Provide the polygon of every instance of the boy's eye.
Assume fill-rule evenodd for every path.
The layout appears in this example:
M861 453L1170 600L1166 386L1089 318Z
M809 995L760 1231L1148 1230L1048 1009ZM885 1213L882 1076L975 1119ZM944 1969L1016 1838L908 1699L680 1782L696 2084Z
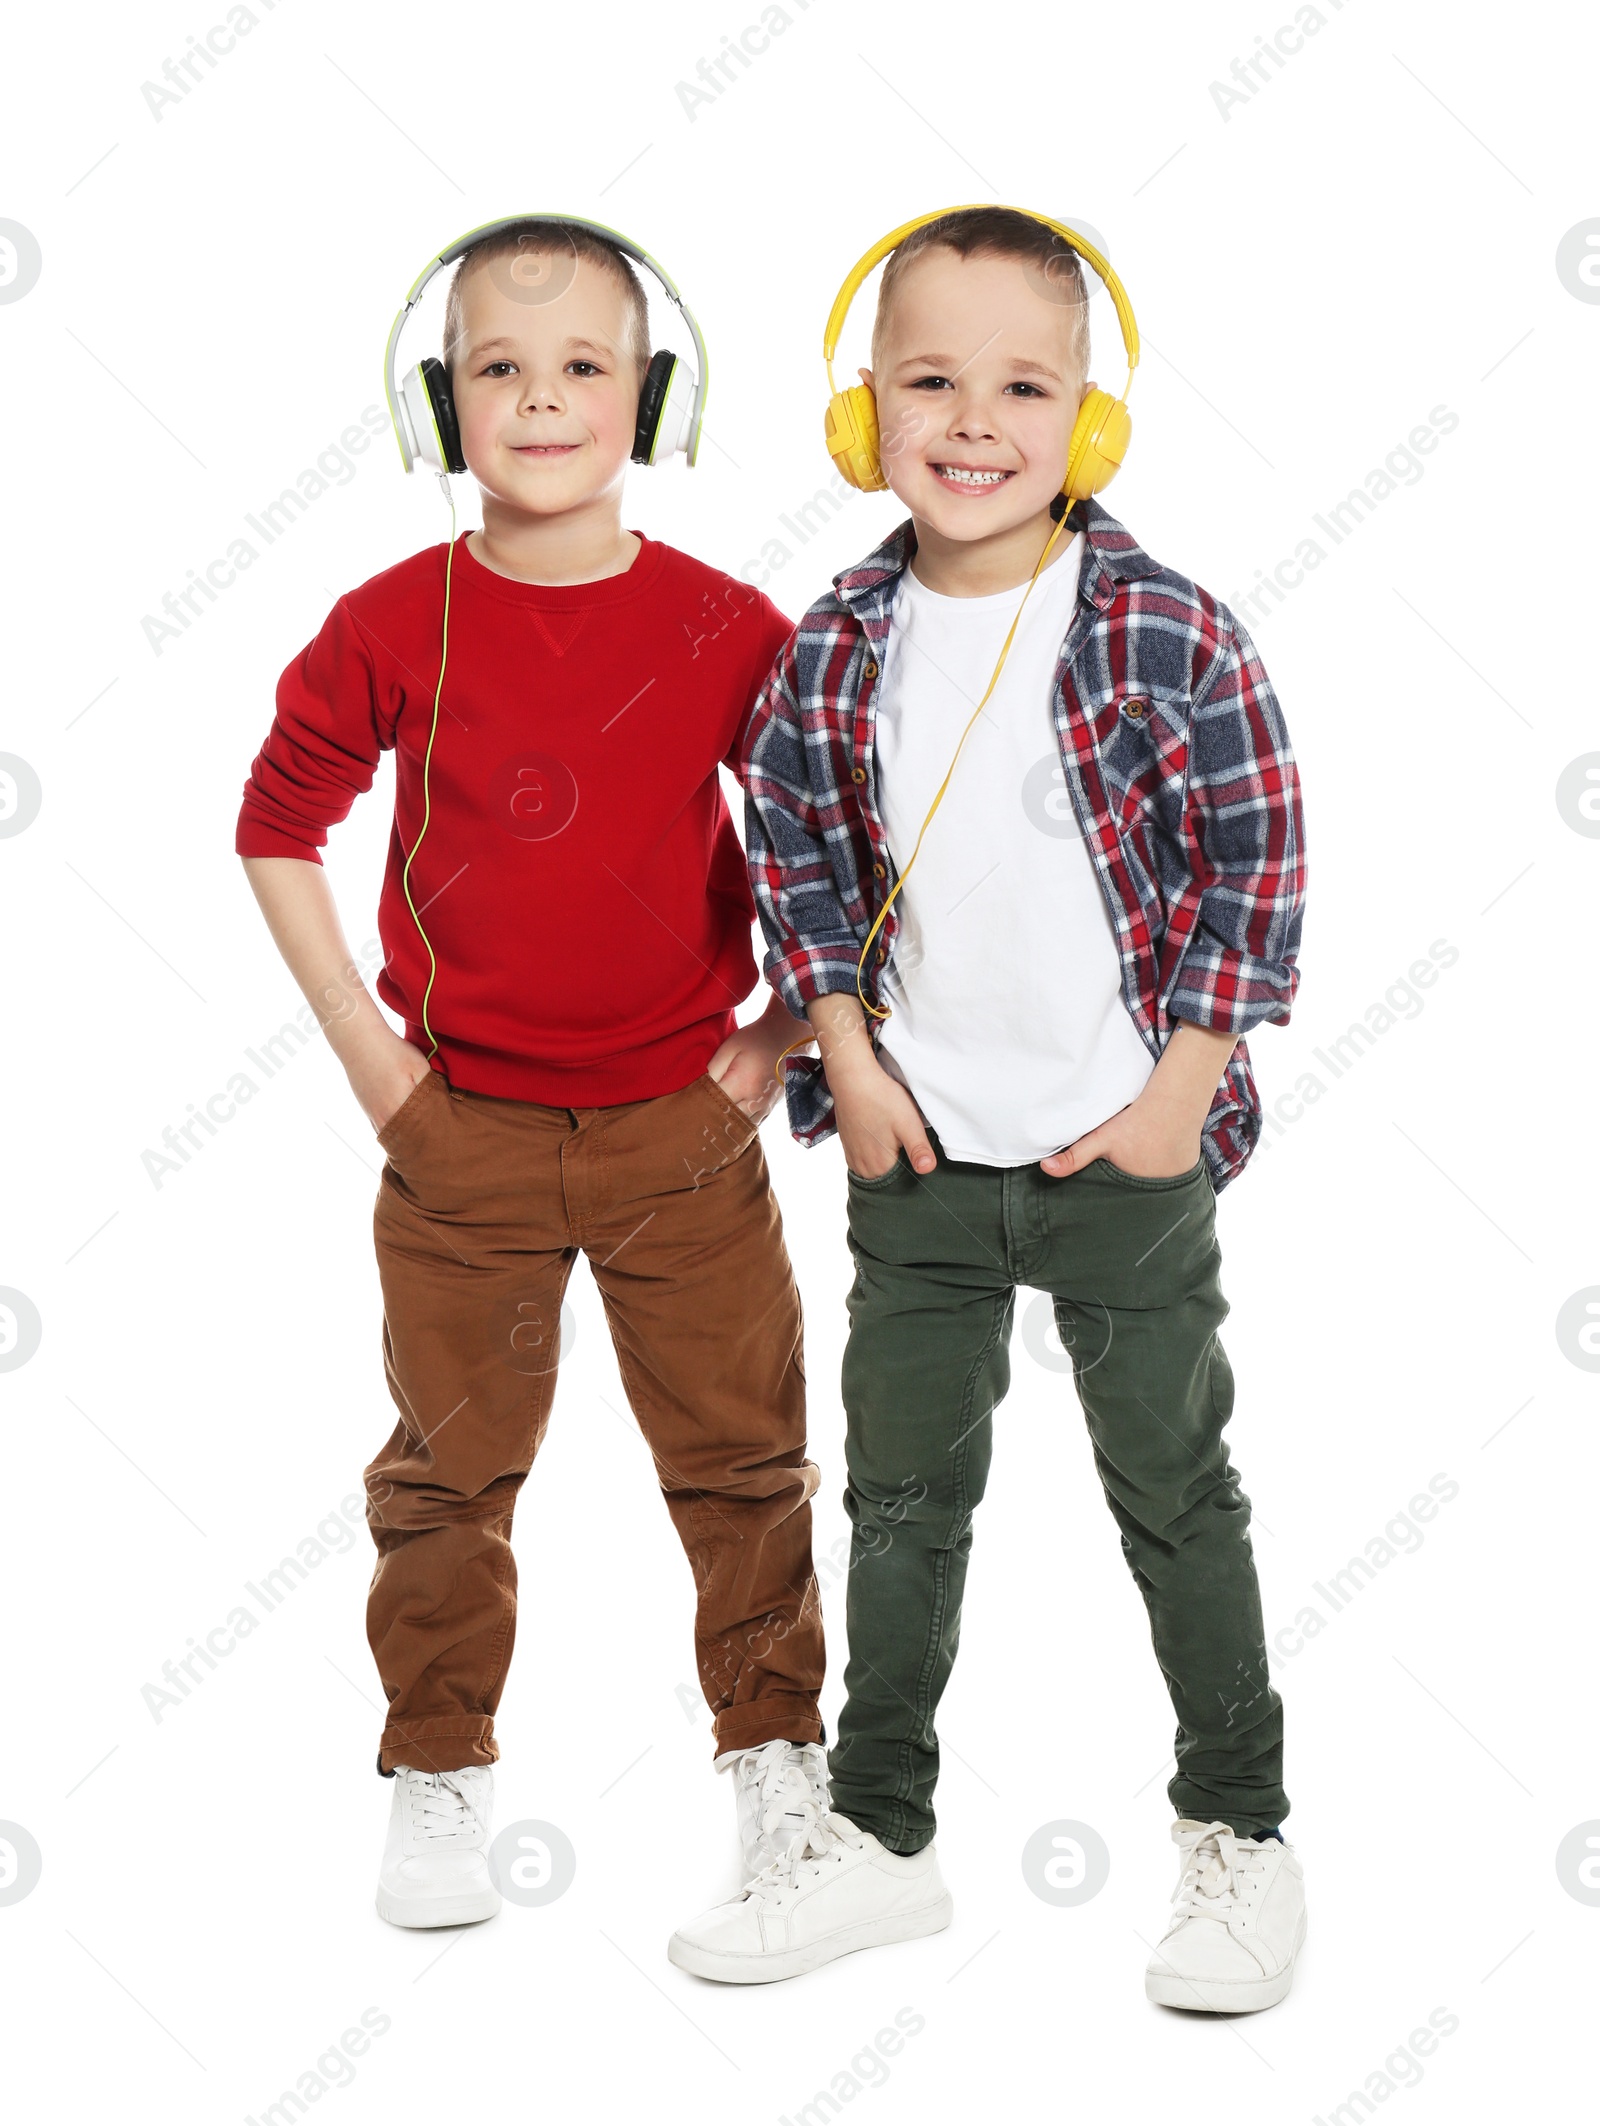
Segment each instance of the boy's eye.
M576 358L567 365L569 372L588 375L598 375L602 373L597 364L584 358Z
M502 358L491 362L485 367L484 374L491 375L498 371L509 373L514 365L507 359Z
M942 376L931 374L915 379L908 388L918 391L936 391L951 388L952 380ZM1040 388L1024 380L1018 380L1004 388L1008 391L1042 397L1046 395Z

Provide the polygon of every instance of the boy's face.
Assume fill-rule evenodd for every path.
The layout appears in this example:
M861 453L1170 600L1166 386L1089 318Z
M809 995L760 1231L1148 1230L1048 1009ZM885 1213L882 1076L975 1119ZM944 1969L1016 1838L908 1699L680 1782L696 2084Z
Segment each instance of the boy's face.
M875 391L883 468L892 490L919 521L950 541L985 540L1041 517L1063 484L1070 433L1086 386L1071 363L1071 307L1039 291L1052 285L1015 257L963 257L938 244L912 261L899 282L877 346L877 368L860 372Z
M623 290L609 274L588 260L559 253L547 258L526 251L477 263L461 283L462 338L450 364L464 460L486 494L530 515L548 516L581 507L620 485L631 454L642 379L628 353L628 304Z

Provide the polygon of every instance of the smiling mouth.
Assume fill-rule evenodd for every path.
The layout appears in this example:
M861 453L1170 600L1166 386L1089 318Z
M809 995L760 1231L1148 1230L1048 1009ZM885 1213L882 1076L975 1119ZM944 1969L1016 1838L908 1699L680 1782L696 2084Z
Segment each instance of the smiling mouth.
M1015 475L1012 470L975 468L930 462L930 469L938 480L952 491L975 493L993 492Z
M518 455L548 457L563 455L580 447L575 444L555 444L553 445L536 445L512 446Z

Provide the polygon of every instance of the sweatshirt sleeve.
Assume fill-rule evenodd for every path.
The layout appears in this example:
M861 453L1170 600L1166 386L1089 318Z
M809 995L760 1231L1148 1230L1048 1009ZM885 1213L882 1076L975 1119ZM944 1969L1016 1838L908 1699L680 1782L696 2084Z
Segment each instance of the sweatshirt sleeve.
M371 787L382 752L394 745L396 702L381 684L366 637L341 598L312 642L283 671L276 690L276 715L246 782L236 829L236 854L245 857L292 857L320 864L329 829L347 816L356 797Z
M756 646L749 669L733 739L723 758L723 764L743 783L746 738L765 684L779 653L794 632L791 622L763 593L759 593L751 612L757 623Z

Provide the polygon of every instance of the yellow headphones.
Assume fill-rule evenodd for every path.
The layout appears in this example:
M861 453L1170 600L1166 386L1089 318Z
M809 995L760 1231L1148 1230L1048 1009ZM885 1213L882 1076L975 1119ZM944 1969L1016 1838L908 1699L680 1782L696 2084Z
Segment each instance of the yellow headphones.
M1096 270L1112 296L1128 361L1128 379L1120 398L1097 388L1084 394L1071 435L1061 493L1066 499L1015 613L991 677L964 730L948 769L923 822L909 860L868 933L856 969L857 998L870 1016L886 1021L892 1011L872 1004L861 989L861 973L873 940L915 862L928 826L949 784L967 736L997 684L1025 606L1073 504L1105 489L1120 468L1131 436L1131 421L1126 402L1140 354L1137 327L1127 293L1108 261L1074 229L1029 209L1002 209L1020 213L1054 231ZM832 365L849 306L870 272L911 233L950 214L995 209L986 203L984 208L949 208L913 219L881 239L852 268L835 299L825 327L823 350L830 392L825 425L826 446L844 480L865 492L885 489L875 394L862 383L838 390ZM816 1039L814 1030L788 1045L776 1061L774 1074L781 1082L786 1055Z

